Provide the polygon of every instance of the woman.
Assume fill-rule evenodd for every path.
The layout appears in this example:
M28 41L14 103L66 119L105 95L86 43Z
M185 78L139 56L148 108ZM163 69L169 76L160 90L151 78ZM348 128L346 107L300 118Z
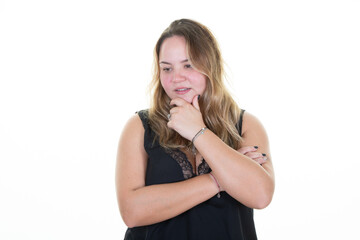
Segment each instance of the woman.
M149 110L140 111L129 120L124 129L119 142L116 172L116 182L119 207L124 222L129 227L125 235L125 239L163 239L170 240L179 239L183 240L220 239L256 239L252 208L260 209L265 208L271 201L274 190L274 176L267 137L261 123L252 115L240 109L225 88L223 81L223 64L218 45L214 37L206 27L192 20L182 19L173 22L162 34L155 47L155 68L152 84L152 102Z

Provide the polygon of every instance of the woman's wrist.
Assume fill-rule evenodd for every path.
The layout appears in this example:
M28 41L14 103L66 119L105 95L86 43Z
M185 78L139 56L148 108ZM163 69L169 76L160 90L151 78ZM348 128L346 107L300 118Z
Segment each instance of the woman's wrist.
M205 126L206 127L201 128L194 136L192 139L192 144L194 144L195 140L207 130L209 129Z
M218 190L217 197L220 198L220 194L221 188L219 183L214 175L210 172L209 174L212 179L216 185Z

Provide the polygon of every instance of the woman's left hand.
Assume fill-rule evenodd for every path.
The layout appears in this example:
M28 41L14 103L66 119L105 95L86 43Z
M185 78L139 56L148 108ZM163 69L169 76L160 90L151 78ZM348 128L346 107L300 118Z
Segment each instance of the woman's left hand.
M264 154L256 151L259 149L255 146L246 146L238 149L237 151L246 156L250 158L256 162L261 165L265 163L267 160L266 154Z
M170 110L170 114L169 121L166 125L177 132L183 137L191 141L194 136L205 126L200 109L198 101L198 94L193 99L191 104L184 100L185 99L177 98L171 100L170 104L175 106Z

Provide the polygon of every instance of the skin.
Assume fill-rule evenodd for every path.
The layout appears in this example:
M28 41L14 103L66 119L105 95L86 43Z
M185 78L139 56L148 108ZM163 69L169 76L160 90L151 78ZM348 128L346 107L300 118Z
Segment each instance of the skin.
M144 130L139 115L132 116L125 126L119 141L116 169L116 187L120 212L125 223L128 227L132 227L152 224L172 218L213 197L219 190L218 186L210 174L205 174L180 182L145 186L145 175L148 157L143 143ZM243 138L242 147L236 151L228 146L208 129L196 139L195 144L198 152L196 160L203 156L213 171L212 173L220 185L221 191L225 191L240 202L249 207L259 209L266 207L271 201L274 190L274 176L267 135L261 123L251 114L245 112L243 120ZM171 118L168 123L168 127L173 129L185 138L191 140L199 130L205 126L198 103L198 95L203 94L206 86L206 78L192 67L187 57L185 39L176 36L166 39L163 43L160 50L161 84L171 100L173 107L170 112ZM180 88L185 90L179 93L176 89ZM191 164L196 165L195 158ZM261 154L265 153L266 157Z
M253 146L258 146L259 151L266 154L267 158L266 162L260 165L250 157L250 153L246 155L239 153L245 149L238 151L231 148L209 130L207 130L197 138L194 144L199 153L203 156L212 170L222 189L234 198L245 205L252 208L265 208L271 201L274 190L274 176L269 147L268 139L265 130L257 118L248 113L245 113L243 123L244 130L243 133L244 145ZM201 116L200 109L197 100L195 96L191 105L182 99L178 98L172 100L170 104L175 105L171 110L171 118L168 123L168 127L172 128L185 138L191 140L199 130L205 126Z
M198 95L202 95L205 90L206 84L206 77L202 74L194 69L190 61L187 56L186 49L186 43L184 37L175 36L165 40L162 45L160 49L159 59L160 67L160 77L161 83L163 88L167 94L171 99L179 98L183 99L189 103L191 103L194 97ZM183 89L188 89L184 91L176 91Z

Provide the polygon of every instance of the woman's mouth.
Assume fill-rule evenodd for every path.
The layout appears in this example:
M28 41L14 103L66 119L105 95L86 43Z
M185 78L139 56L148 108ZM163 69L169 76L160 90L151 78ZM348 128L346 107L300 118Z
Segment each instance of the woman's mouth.
M175 89L175 92L178 94L185 94L191 90L191 88L177 88L179 89Z

